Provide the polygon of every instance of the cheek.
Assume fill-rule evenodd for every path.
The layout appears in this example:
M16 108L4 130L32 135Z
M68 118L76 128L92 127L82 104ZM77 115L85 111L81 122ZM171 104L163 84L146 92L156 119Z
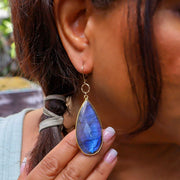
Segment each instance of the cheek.
M134 97L132 93L126 62L123 56L123 49L119 43L117 36L115 36L116 38L109 40L107 45L102 45L106 42L99 42L98 46L96 49L94 56L95 62L94 61L93 79L93 83L94 91L99 95L96 95L104 100L101 100L103 107L107 103L108 108L104 108L112 111L108 114L119 114L118 121L114 122L113 126L120 127L129 128L136 123L138 118L137 111L134 101Z
M162 73L164 82L169 83L176 85L180 84L180 17L167 10L168 11L165 11L159 12L155 18L155 25L154 23L157 47L161 62L162 69Z
M102 110L104 105L110 111L112 111L108 113L111 114L116 115L115 120L113 126L119 127L119 126L123 127L127 127L132 126L137 122L138 116L133 94L132 95L131 85L129 79L128 71L126 61L124 57L124 44L123 37L128 29L125 28L126 21L124 17L121 13L127 13L122 10L117 10L110 15L104 19L102 25L96 22L93 24L98 24L96 30L95 36L91 43L93 44L92 50L93 52L94 65L93 74L92 86L96 95L100 99ZM117 122L117 116L119 120ZM97 19L95 17L95 22Z

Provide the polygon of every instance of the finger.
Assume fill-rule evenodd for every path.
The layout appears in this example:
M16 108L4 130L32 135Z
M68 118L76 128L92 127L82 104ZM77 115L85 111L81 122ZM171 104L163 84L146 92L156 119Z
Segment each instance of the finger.
M118 154L116 150L112 149L105 155L105 158L103 160L94 170L88 177L87 180L96 180L94 179L102 180L106 180L109 176L115 166L117 162L117 154Z
M26 176L27 176L25 172L24 171L22 172L21 173L18 179L19 180L25 180Z
M19 180L25 180L27 176L27 175L25 168L23 172L22 170L21 173L18 179Z
M27 180L54 180L57 175L68 163L77 153L78 151L78 147L76 141L75 135L75 131L73 131L67 135L54 149L50 151L38 165L33 169L29 175L28 174Z
M26 176L24 173L21 173L18 179L19 180L25 180Z
M80 152L75 156L62 172L58 175L56 179L59 180L64 180L71 179L75 180L84 179L88 176L97 164L98 164L112 144L115 138L115 133L114 129L109 127L103 132L103 136L104 140L103 146L101 150L97 155L91 156L87 156L83 154Z
M27 176L27 170L26 169L27 165L26 167L27 163L27 158L25 157L21 165L20 171L20 175L18 179L19 180L25 180L25 179Z

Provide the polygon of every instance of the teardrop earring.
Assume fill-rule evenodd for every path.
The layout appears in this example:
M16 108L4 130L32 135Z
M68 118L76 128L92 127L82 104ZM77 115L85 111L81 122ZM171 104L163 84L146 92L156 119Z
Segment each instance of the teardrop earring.
M84 76L84 72L83 75L83 79L84 81L81 87L81 90L84 95L84 101L80 108L80 109L77 116L76 125L76 133L77 143L81 151L86 155L93 155L97 154L100 150L102 146L102 128L100 120L99 120L95 110L89 100L88 94L90 91L90 86Z

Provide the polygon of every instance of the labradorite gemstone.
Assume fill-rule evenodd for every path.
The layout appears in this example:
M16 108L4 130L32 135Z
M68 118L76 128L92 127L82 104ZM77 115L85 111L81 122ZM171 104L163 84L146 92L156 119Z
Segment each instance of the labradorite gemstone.
M81 107L79 114L77 118L76 129L76 135L78 144L80 148L85 154L90 154L88 155L94 154L100 149L102 142L102 130L100 122L96 114L96 113L91 104L88 100L85 100L82 106Z

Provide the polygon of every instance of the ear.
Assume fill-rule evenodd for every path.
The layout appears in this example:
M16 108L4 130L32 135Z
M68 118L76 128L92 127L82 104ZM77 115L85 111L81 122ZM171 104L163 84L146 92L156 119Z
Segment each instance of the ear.
M54 10L56 19L56 23L59 34L60 37L64 47L72 63L78 72L86 74L91 73L93 68L93 60L92 60L90 51L89 46L89 39L86 33L88 21L89 20L88 11L89 6L86 2L85 0L55 0L54 3Z

